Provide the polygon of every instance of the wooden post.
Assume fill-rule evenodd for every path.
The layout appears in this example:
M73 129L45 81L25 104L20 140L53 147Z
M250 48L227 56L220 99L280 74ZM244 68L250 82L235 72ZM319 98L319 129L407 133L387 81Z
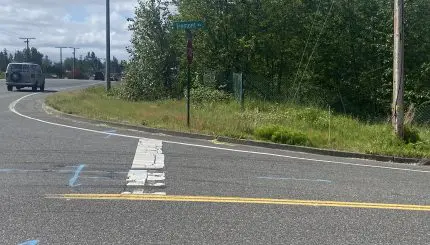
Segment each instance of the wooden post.
M403 27L404 17L403 15L404 11L404 0L394 0L394 36L393 71L393 93L392 116L392 122L394 129L395 134L399 137L403 139L404 135L404 68L404 31Z

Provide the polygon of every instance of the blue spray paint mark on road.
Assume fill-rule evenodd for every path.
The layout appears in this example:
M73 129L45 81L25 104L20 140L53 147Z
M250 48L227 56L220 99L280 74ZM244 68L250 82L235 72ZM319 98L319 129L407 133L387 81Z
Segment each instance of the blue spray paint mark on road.
M15 171L15 169L0 169L0 172L11 172Z
M36 245L40 242L37 240L31 240L27 241L23 243L17 244L20 245Z
M106 133L110 133L104 138L109 138L113 135L111 134L118 132L115 130L109 130L107 131L103 131Z
M78 166L73 176L69 181L69 186L71 187L75 187L79 185L77 184L76 183L79 177L79 175L82 170L85 166L83 163L82 165Z

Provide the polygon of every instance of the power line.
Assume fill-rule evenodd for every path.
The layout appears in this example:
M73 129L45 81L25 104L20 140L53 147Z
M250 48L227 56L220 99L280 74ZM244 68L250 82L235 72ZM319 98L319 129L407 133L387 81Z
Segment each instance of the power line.
M318 43L322 34L324 30L329 16L330 16L332 9L334 5L335 0L332 0L330 8L327 14L322 27L316 41L311 53L308 59L308 61L303 72L301 77L295 93L293 99L295 101L300 88L301 83L305 75L305 73L307 70L314 53L318 45Z
M299 64L296 75L293 82L293 88L296 84L297 80L298 79L301 67L308 45L316 23L316 21L313 21L311 28L309 32L309 34L306 41L304 50L303 51ZM319 3L317 7L317 11L315 12L319 12L320 7L321 3Z

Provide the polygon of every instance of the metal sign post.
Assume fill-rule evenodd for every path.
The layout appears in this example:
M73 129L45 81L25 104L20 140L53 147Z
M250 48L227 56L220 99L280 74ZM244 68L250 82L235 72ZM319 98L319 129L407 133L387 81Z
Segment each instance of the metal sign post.
M183 29L186 31L187 49L187 57L188 63L187 68L187 126L189 129L190 125L190 100L191 78L191 66L193 59L193 36L191 30L192 29L196 29L203 28L205 24L201 21L186 21L184 22L174 22L173 25L174 29L178 30L179 29Z
M190 29L188 29L186 30L187 36L187 58L188 62L187 81L187 127L190 127L190 96L191 78L191 65L193 58L193 53L192 38L192 34Z

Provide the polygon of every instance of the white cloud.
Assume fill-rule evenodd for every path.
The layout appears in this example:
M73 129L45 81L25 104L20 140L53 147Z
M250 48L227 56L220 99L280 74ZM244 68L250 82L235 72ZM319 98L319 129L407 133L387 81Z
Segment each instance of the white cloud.
M34 37L37 39L31 41L31 46L35 47L55 61L59 61L59 52L56 46L73 46L81 48L77 52L78 57L85 54L90 51L94 51L101 58L105 58L105 0L94 0L90 3L86 0L0 0L0 43L0 49L6 48L11 51L21 50L25 47L25 43L18 37ZM121 59L127 59L128 55L125 48L130 45L131 32L127 30L127 18L134 16L134 10L137 5L137 0L110 0L111 10L111 55ZM73 50L63 50L63 57L71 57Z

